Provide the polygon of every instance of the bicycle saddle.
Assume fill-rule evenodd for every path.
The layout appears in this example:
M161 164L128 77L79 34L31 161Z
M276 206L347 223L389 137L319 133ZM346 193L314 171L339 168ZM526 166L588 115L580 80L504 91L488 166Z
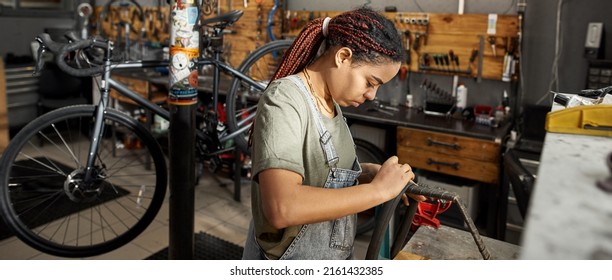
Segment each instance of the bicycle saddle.
M238 20L243 14L243 10L236 10L231 12L214 17L206 19L205 18L202 22L203 25L211 25L222 26L224 27L232 24Z

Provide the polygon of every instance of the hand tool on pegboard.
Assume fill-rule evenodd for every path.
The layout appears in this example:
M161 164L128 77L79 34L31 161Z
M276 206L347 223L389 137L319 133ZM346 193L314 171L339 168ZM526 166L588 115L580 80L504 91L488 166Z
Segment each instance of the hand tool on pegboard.
M449 73L451 71L450 67L451 69L450 63L450 59L448 54L443 54L443 58L444 64L446 68L447 71L448 69Z
M440 58L439 54L435 53L431 56L433 56L433 62L434 60L436 70L440 68L441 63L440 62Z
M494 36L489 36L488 39L488 41L491 47L492 51L493 58L494 57L496 57L496 37Z
M456 68L455 61L455 55L453 50L451 49L450 48L448 55L450 61L451 69L454 72L458 70L459 70L457 66Z
M427 35L429 32L429 14L426 14L426 17L421 20L421 25L424 25L425 27L425 32L423 32ZM424 45L427 45L427 36L425 36L424 41Z
M453 66L454 64L453 68L458 71L459 70L460 70L459 56L458 56L455 54L454 54L453 50L450 50L449 52L450 58L452 62Z
M406 63L408 66L409 69L411 62L410 39L411 33L409 30L405 30L404 33L403 32L406 42L405 46L406 54Z
M427 36L427 33L421 32L415 32L415 39L413 45L413 49L417 52L419 51L421 44L421 38Z
M201 8L201 12L206 16L211 15L215 9L216 8L220 8L220 5L218 5L218 0L202 0ZM219 13L219 12L220 11L216 12Z
M482 71L484 56L483 58L484 48L484 37L482 36L480 36L479 40L478 59L478 64L476 81L479 83L482 81Z
M280 0L275 0L274 5L270 10L268 14L267 25L267 30L270 41L272 41L276 40L276 38L273 31L274 21L274 16L277 10L280 6Z

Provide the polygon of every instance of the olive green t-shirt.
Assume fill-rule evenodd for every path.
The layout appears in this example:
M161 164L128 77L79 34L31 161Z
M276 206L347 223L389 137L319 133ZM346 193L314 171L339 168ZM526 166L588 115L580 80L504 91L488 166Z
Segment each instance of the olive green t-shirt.
M278 230L272 227L266 219L262 209L257 175L263 170L273 168L290 170L302 176L304 185L317 186L323 186L328 175L329 170L322 147L319 140L320 138L312 111L307 103L306 97L298 86L291 80L284 78L275 81L270 84L259 101L252 139L252 211L254 222L255 233L258 243L267 254L269 258L278 259L294 239L301 227L296 226ZM333 119L321 115L325 126L332 136L332 141L339 158L337 168L352 169L356 156L355 149L350 132L338 105L335 105L337 114Z

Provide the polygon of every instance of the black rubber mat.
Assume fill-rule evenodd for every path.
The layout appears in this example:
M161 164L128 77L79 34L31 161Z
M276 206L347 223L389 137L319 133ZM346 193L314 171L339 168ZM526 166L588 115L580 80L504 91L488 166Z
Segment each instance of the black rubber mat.
M242 257L243 247L240 246L203 232L195 233L194 242L194 260L240 260ZM168 249L167 247L146 258L146 260L168 260Z

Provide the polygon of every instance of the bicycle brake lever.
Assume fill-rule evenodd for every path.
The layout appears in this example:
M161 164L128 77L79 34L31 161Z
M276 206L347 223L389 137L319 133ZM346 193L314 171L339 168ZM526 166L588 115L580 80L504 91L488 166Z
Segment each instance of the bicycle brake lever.
M37 37L36 39L39 45L37 52L37 56L36 65L33 74L33 76L37 76L41 74L40 73L44 68L45 61L44 61L42 57L44 52L46 51L46 47L45 46L42 42L40 38Z

